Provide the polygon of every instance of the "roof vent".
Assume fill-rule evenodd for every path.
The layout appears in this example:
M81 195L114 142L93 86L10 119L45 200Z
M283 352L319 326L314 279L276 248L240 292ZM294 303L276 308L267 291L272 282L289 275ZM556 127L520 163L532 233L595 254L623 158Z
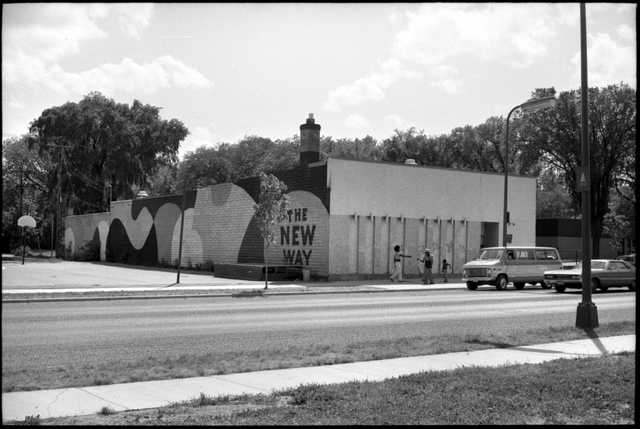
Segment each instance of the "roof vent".
M417 163L415 159L409 158L410 159L406 159L404 163L406 165L417 165Z

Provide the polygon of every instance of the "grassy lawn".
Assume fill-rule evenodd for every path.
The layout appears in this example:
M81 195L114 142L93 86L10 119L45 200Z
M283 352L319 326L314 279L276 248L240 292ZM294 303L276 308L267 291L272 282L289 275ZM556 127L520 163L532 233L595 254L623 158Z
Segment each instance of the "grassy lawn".
M64 425L161 425L299 425L466 424L635 424L635 352L596 358L564 359L536 365L529 364L492 368L464 368L448 372L429 372L377 382L350 383L324 386L308 385L266 396L249 396L216 399L201 397L190 402L157 409L114 413L107 409L95 415L42 420L30 419L28 423Z
M461 336L418 336L401 338L396 340L352 343L347 346L319 346L278 348L247 352L221 352L202 354L187 354L174 358L151 356L132 361L109 361L94 365L84 365L76 363L67 367L46 368L40 371L27 370L10 372L3 367L2 380L2 392L48 389L96 385L225 374L263 370L332 364L410 356L425 355L552 342L558 341L590 338L586 332L572 327L557 328L540 328L514 334L490 334ZM601 337L616 335L635 334L635 322L601 324L596 333Z

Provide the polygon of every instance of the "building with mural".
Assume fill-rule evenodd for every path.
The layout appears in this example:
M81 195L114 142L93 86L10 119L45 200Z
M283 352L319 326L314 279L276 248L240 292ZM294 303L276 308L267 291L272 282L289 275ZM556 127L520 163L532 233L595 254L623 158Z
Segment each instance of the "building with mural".
M259 190L259 177L200 188L185 194L111 202L110 212L65 217L65 246L71 255L76 254L89 241L99 242L101 260L146 265L170 265L177 264L182 210L184 204L182 265L196 267L251 264L294 265L309 268L313 278L371 278L388 276L392 265L393 245L400 245L406 254L416 256L420 245L431 249L436 262L446 258L455 273L460 273L463 263L477 256L481 247L502 243L503 175L393 163L335 159L319 160L320 127L311 116L300 127L301 142L299 167L272 173L287 185L291 205L287 218L279 227L277 242L264 252L253 209ZM536 182L534 177L509 176L510 223L507 228L514 245L536 245ZM404 275L418 275L416 258L405 260Z

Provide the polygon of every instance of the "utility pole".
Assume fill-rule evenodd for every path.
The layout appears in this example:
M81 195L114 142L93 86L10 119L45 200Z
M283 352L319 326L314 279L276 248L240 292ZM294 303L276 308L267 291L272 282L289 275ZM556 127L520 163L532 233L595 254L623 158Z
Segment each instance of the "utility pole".
M588 95L587 72L587 49L585 4L580 2L581 79L581 143L582 167L578 184L578 189L581 193L582 217L581 229L582 235L582 301L578 304L576 320L576 327L589 330L599 326L596 305L592 302L591 275L591 207L590 200L591 196L590 189L590 145L588 137Z
M56 250L56 258L58 255L57 249L58 241L59 225L61 218L61 170L62 146L58 146L58 152L57 179L57 184L56 207L56 213L54 227L54 238L54 247Z
M183 236L184 222L186 203L186 193L187 187L185 186L183 190L182 209L180 229L179 248L176 284L180 284L181 262L182 251L183 243ZM186 180L185 183L186 185Z

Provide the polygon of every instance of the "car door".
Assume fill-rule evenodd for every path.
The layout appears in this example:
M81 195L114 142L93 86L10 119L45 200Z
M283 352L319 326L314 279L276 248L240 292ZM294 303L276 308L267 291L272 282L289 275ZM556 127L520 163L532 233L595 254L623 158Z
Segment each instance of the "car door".
M610 261L607 268L608 280L609 286L624 286L629 284L632 280L635 275L630 266L621 261Z
M559 256L556 250L550 249L536 249L534 250L536 260L537 268L542 274L546 271L558 270L562 270L562 265L559 259ZM540 276L541 279L544 276Z

